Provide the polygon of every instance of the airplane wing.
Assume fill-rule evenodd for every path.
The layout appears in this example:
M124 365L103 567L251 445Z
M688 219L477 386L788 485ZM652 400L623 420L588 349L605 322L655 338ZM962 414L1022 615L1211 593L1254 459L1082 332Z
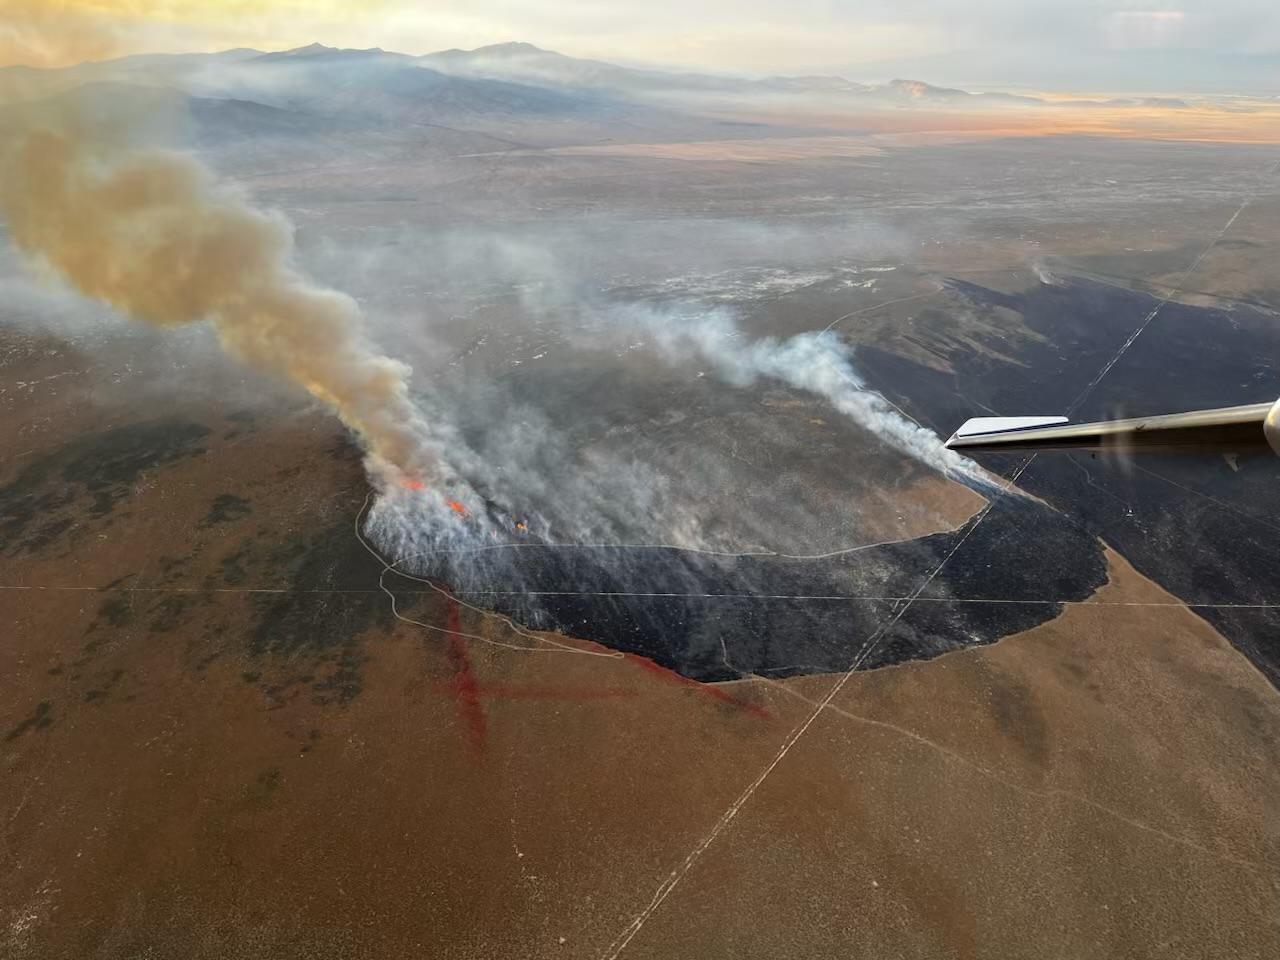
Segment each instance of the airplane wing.
M1154 448L1166 451L1229 451L1269 444L1280 454L1280 402L1255 404L1156 416L1078 424L1069 423L1065 417L976 418L966 421L945 444L956 450L994 451L1069 449L1100 450L1117 453L1139 448Z

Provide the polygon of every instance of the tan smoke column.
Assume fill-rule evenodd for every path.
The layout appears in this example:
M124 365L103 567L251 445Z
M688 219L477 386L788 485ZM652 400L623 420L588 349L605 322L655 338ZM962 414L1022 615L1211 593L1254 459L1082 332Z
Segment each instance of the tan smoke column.
M130 316L162 327L210 320L227 351L253 366L295 382L331 408L364 441L373 469L439 478L429 430L407 394L408 367L375 351L361 336L361 312L351 297L311 284L291 267L292 229L281 216L256 209L237 191L221 183L193 156L154 147L130 145L130 132L94 119L85 105L65 96L15 110L0 142L0 207L15 245L49 265L80 292L108 303Z

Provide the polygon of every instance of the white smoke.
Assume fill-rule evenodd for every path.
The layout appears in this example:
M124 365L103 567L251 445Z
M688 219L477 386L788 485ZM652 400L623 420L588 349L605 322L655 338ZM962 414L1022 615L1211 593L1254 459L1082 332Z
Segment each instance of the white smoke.
M1055 275L1043 261L1039 259L1031 260L1030 265L1040 282L1045 285L1054 286L1063 286L1063 281Z
M849 347L831 330L807 332L784 339L769 337L750 340L744 336L732 314L719 308L690 314L664 312L640 304L620 309L617 316L627 327L644 331L668 358L678 360L687 357L691 350L706 360L719 378L736 387L747 387L762 379L772 379L827 399L835 409L894 448L950 477L968 479L987 489L993 484L989 475L970 460L945 447L937 435L906 416L878 392L869 388L855 369Z

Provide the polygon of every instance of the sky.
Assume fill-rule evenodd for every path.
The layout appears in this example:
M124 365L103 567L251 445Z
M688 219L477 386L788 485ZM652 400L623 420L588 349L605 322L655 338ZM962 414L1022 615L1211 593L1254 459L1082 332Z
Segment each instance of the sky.
M569 54L632 63L753 74L837 72L855 79L883 79L903 73L933 82L1072 89L1227 90L1236 85L1280 87L1280 4L1253 0L831 0L446 0L0 0L0 64L58 65L128 53L206 51L238 46L283 49L316 41L344 48L378 46L413 54L520 39Z

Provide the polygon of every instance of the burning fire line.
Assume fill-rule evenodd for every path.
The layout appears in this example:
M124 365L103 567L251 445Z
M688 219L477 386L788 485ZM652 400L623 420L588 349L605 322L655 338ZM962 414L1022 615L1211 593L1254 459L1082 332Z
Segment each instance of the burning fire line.
M529 532L528 521L518 519L491 501L486 500L487 514L489 518L502 528L526 537ZM399 480L399 486L406 490L422 493L429 491L427 483L417 477L406 477ZM455 499L443 498L443 503L458 516L467 519L472 518L472 511L463 503ZM491 531L491 536L499 536L498 531Z
M428 488L425 482L416 478L405 478L400 481L400 485L405 489L417 492L425 492ZM470 517L470 511L463 503L455 499L445 498L443 502L456 514L464 518ZM518 529L526 529L522 523L516 523Z

